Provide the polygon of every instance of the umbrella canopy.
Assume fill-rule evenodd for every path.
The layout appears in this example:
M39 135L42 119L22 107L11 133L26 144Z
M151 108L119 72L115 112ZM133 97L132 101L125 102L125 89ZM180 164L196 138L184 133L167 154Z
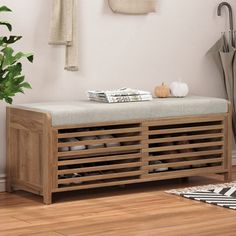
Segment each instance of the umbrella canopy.
M221 15L221 9L224 5L225 6L229 9L230 26L229 37L227 37L227 33L223 32L221 37L208 52L212 55L222 77L225 87L227 98L231 103L232 105L232 110L233 128L235 138L236 136L236 80L236 47L235 49L236 42L235 33L233 27L233 14L232 9L229 3L224 2L219 5L218 10L218 15Z

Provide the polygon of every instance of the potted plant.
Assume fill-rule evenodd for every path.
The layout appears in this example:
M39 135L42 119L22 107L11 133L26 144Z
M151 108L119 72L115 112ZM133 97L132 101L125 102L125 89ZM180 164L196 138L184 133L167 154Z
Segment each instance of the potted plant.
M9 36L0 36L0 100L4 100L11 105L14 96L18 93L24 93L24 89L28 89L31 88L30 84L25 81L25 77L22 73L22 65L21 61L23 58L27 58L29 62L33 62L33 56L31 53L17 52L11 46L22 38L22 36L7 35ZM0 21L0 27L5 27L10 33L12 30L12 25L8 22L4 21ZM5 6L0 6L0 13L5 12L11 12L11 9Z

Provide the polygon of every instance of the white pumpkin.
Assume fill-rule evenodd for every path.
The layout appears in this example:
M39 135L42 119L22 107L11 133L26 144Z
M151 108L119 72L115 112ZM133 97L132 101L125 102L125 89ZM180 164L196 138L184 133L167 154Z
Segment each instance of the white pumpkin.
M170 88L172 96L177 97L184 97L188 95L189 89L187 84L182 82L172 82L170 86Z

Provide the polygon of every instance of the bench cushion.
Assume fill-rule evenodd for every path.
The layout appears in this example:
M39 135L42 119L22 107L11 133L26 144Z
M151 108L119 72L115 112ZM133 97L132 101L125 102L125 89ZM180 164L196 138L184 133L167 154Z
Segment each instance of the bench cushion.
M224 99L207 97L190 96L183 98L177 98L155 99L151 101L143 102L119 103L114 104L100 103L89 101L54 102L40 103L22 104L14 107L45 112L50 113L52 117L52 125L54 126L71 125L100 122L113 121L119 121L133 119L151 119L169 117L178 117L194 115L225 113L228 111L228 101Z

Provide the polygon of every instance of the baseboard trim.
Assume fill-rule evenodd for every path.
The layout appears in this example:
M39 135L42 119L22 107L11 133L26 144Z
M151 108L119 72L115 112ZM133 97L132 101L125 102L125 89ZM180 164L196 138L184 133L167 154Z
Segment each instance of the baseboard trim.
M5 183L6 185L5 175L0 175L0 192L5 192L6 190L6 188Z

